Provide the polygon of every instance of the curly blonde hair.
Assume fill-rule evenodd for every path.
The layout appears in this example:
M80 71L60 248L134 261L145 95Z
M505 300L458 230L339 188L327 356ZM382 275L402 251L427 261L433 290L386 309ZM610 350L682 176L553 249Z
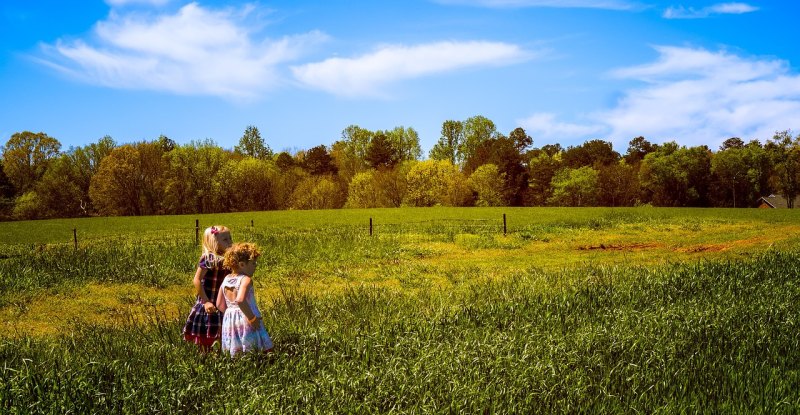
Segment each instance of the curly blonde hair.
M257 259L261 254L261 253L257 245L253 243L235 243L225 252L223 265L227 268L233 270L238 268L238 262L246 262Z

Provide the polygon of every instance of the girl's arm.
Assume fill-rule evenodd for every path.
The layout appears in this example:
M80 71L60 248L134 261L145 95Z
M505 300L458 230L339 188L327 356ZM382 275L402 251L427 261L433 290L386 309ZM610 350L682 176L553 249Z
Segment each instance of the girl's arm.
M257 318L254 322L255 315L251 308L250 309L250 304L246 300L246 296L248 289L252 289L251 284L252 281L250 277L244 276L241 282L236 300L239 306L246 318L247 318L248 322L253 321L250 325L256 326L259 324L259 320Z
M219 312L224 313L227 307L227 304L224 295L224 289L221 288L219 289L216 301L216 306L219 311Z
M202 286L202 278L206 275L207 269L200 267L198 267L193 280L193 284L195 288L196 293L201 300L207 313L215 313L217 309L213 302L209 299Z

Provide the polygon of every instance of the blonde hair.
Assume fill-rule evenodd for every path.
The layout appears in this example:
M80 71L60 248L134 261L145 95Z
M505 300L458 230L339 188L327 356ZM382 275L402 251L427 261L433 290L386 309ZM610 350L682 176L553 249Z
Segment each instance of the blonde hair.
M237 243L225 252L223 265L227 268L233 270L238 268L238 262L248 262L257 259L261 254L259 248L253 243Z
M215 225L205 229L203 236L203 241L202 245L203 251L203 256L211 263L215 263L221 260L217 238L217 234L221 233L230 232L229 228L221 225Z

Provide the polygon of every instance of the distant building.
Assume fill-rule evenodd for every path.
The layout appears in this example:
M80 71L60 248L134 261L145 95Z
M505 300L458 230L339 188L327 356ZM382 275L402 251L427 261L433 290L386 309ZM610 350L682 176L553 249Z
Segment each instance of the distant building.
M783 197L779 195L772 194L768 196L763 196L758 200L759 208L788 208L788 201ZM794 200L793 207L800 208L800 196L797 196Z

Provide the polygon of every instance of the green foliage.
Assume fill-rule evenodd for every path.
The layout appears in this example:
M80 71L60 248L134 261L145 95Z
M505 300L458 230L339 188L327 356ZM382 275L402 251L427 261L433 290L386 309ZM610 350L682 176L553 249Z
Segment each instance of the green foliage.
M111 319L112 327L77 326L72 337L1 339L0 407L7 413L54 413L78 408L88 413L190 412L195 413L259 412L270 413L343 413L497 412L674 413L705 411L716 413L791 413L800 402L797 305L800 293L796 278L800 254L771 251L747 260L699 262L650 268L587 266L549 273L530 268L505 281L484 280L469 266L450 270L453 281L463 281L464 289L450 292L423 291L416 295L363 286L324 298L286 287L265 311L264 321L278 348L268 356L250 355L234 360L212 354L203 356L179 338L184 316L168 316L153 309L145 321L122 315Z
M406 177L408 185L405 202L409 206L425 207L438 205L447 206L465 206L468 190L466 180L456 167L447 161L427 160L413 164L410 168Z
M332 157L328 152L326 147L323 145L322 145L311 148L305 155L303 162L303 166L311 175L325 175L335 173L337 172L337 168Z
M238 145L234 147L234 152L245 156L257 159L264 160L271 158L273 154L271 149L264 141L257 127L251 125L246 127L244 134L240 139Z
M382 168L391 168L401 161L401 155L398 147L383 133L381 132L375 134L367 148L365 159L368 162L369 166L375 169Z
M496 129L495 123L483 116L478 115L468 118L463 124L463 140L460 144L457 150L459 160L466 161L475 156L480 145L487 140L498 138L499 134Z
M279 171L273 160L264 160L248 157L240 161L229 161L220 172L219 189L215 199L219 200L218 205L228 211L243 211L272 210L278 208L282 197L287 196L279 192Z
M2 167L6 176L19 194L29 191L44 174L48 167L51 160L58 156L61 145L59 141L42 132L38 133L33 133L29 131L25 131L11 135L3 148L2 156L3 162Z
M776 186L780 192L786 199L789 207L793 207L794 200L800 193L800 134L792 140L791 131L785 131L779 132L767 143L767 150L774 164L776 174L775 178Z
M429 158L435 160L441 160L448 161L452 164L457 165L463 162L463 157L460 153L459 150L463 141L463 133L464 125L460 121L448 120L443 123L441 131L441 136L437 142L430 151Z
M332 209L341 208L346 202L346 195L342 190L339 183L331 176L312 176L302 180L293 191L291 198L291 209Z
M575 207L586 206L590 206L594 204L598 195L598 172L591 167L585 166L578 169L565 168L558 171L552 180L553 195L547 200L549 204L557 206L571 206Z
M210 140L203 141L193 141L186 145L176 147L164 156L167 164L167 169L164 193L164 203L166 211L171 214L204 213L219 210L224 206L229 206L227 198L220 198L221 183L233 180L227 175L233 172L224 169L230 156ZM247 189L246 184L240 182L242 189Z
M661 206L704 206L708 196L707 192L710 184L711 155L710 150L704 146L688 148L679 146L674 141L662 145L654 152L647 155L642 162L639 174L639 180L643 189L650 194L654 203Z
M497 166L493 164L486 164L481 166L472 173L468 179L468 183L473 192L477 195L476 206L501 206L503 202L502 194L501 190L504 184L505 174L500 172Z

